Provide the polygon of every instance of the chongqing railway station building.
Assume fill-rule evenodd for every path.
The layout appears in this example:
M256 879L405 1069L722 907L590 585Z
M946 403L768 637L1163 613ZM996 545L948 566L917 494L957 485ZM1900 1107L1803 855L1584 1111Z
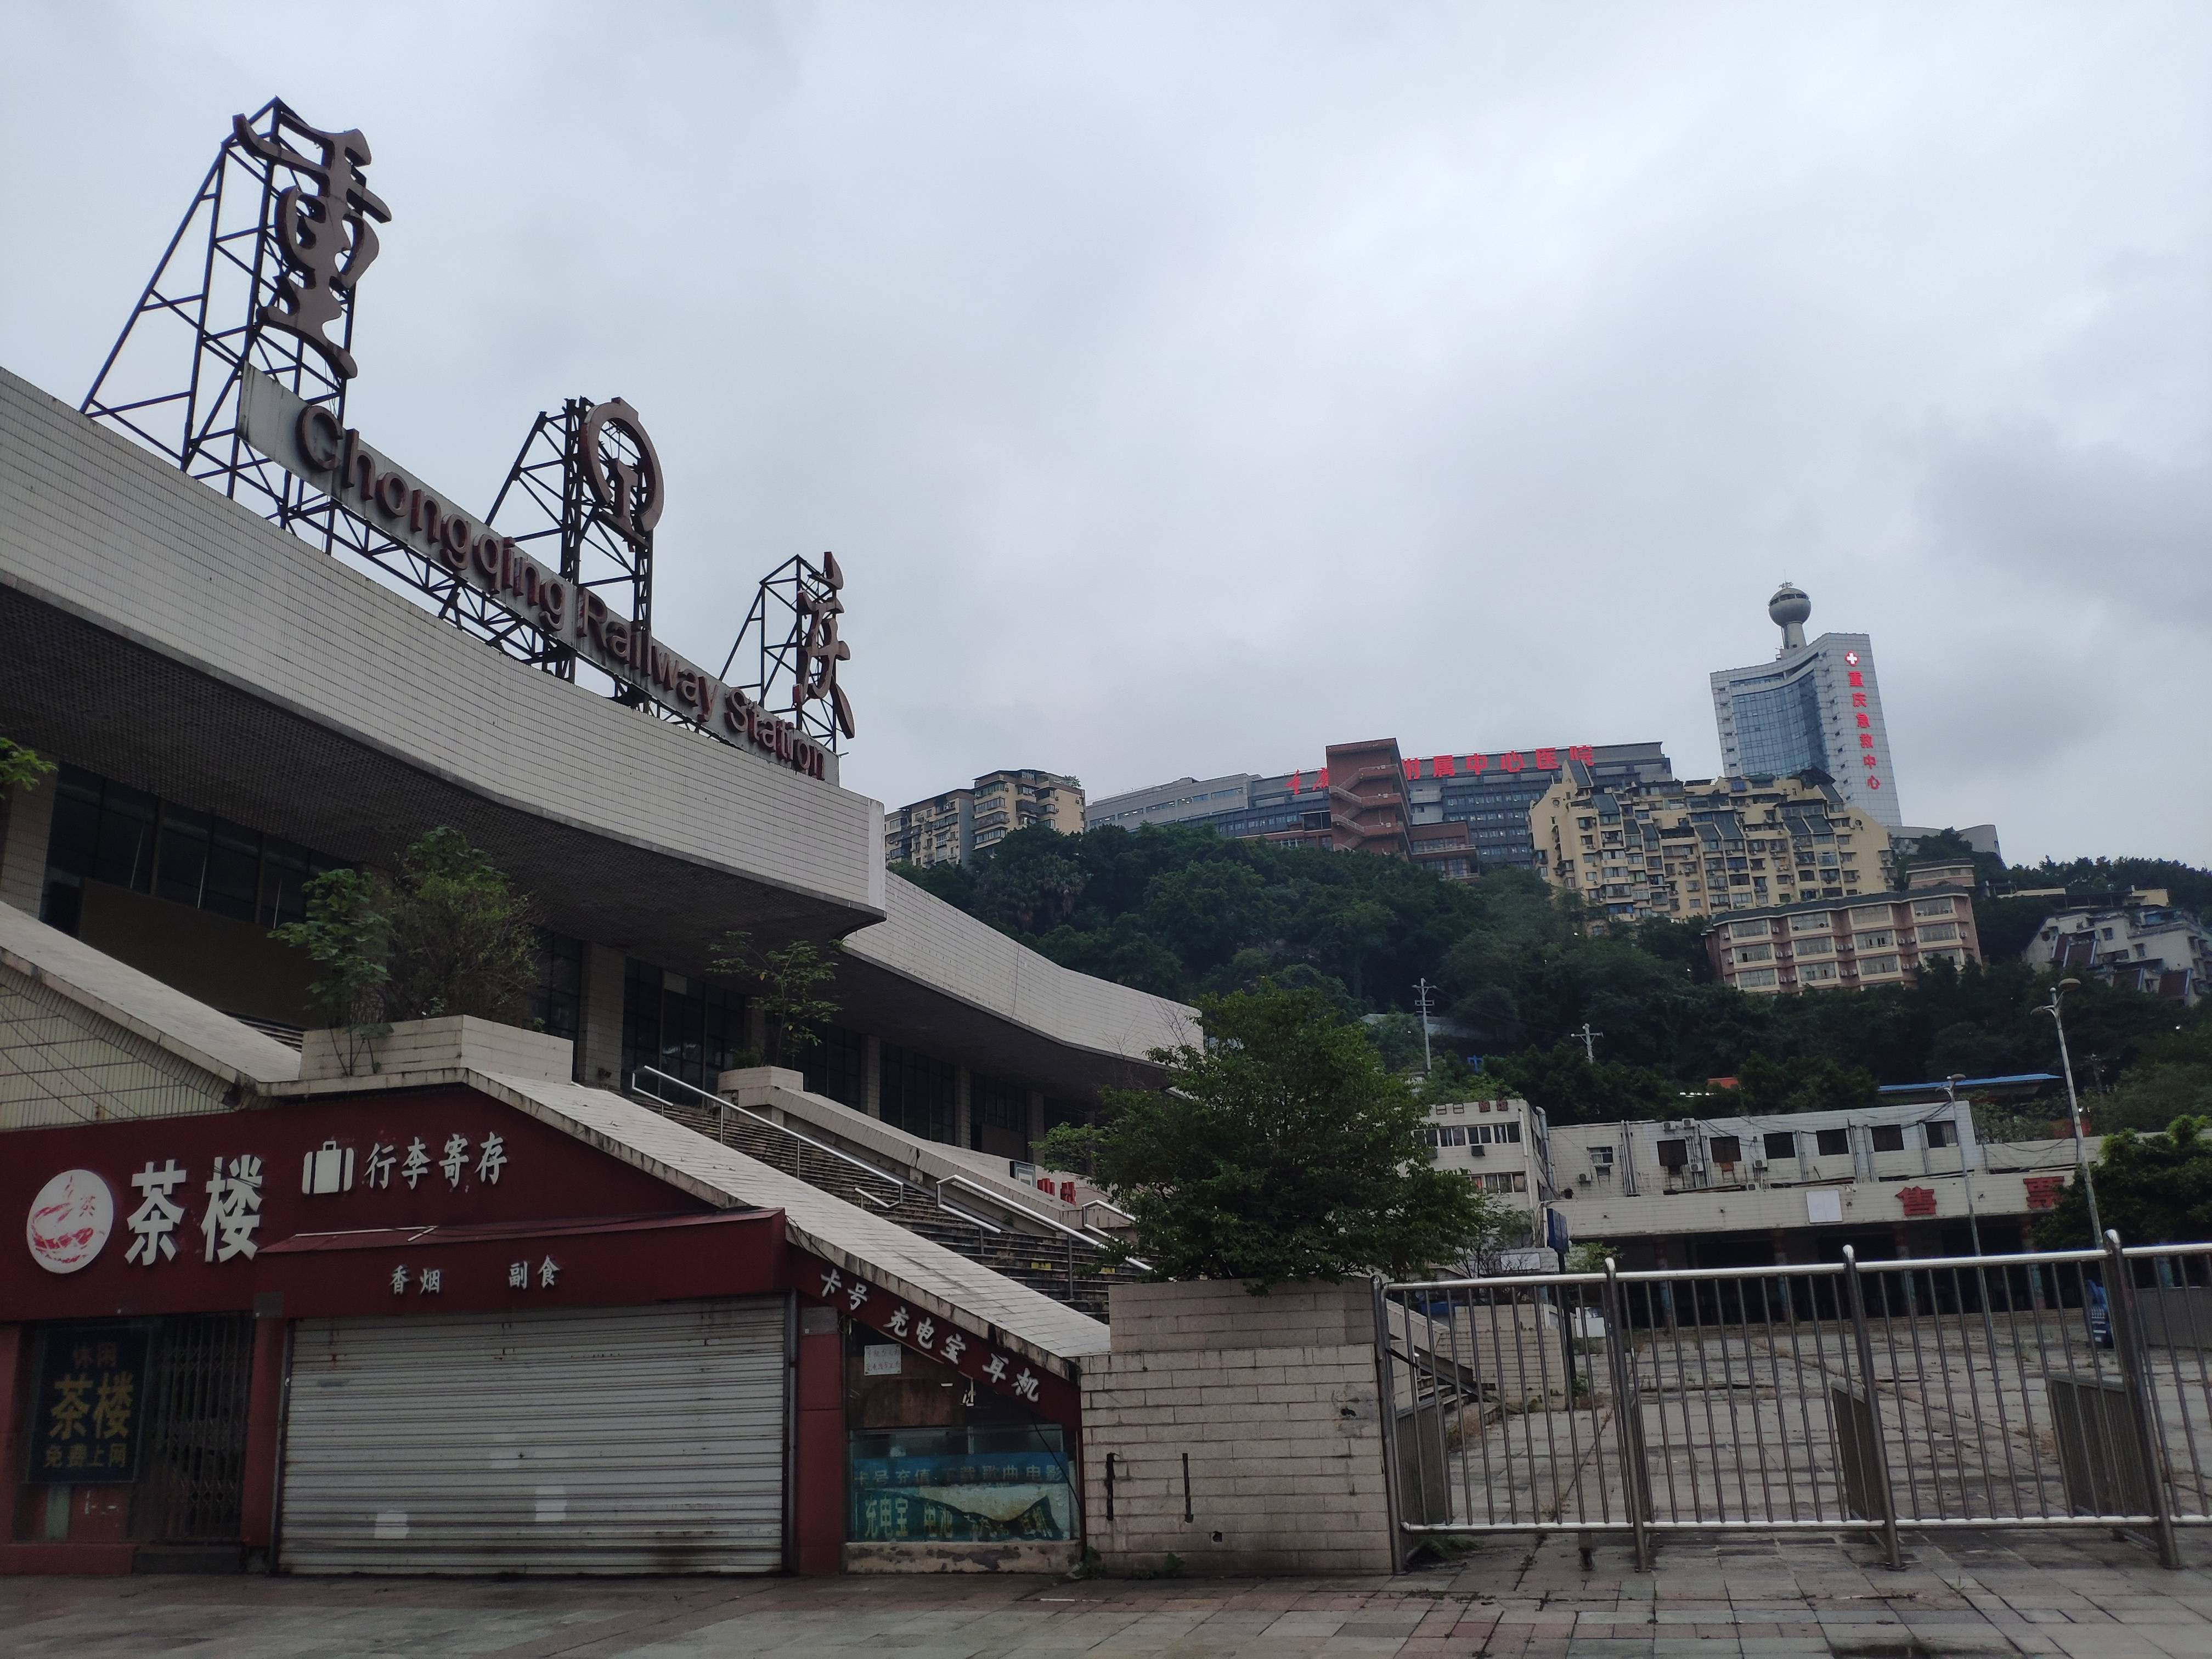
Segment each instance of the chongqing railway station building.
M362 343L310 249L256 266L242 348L205 314L176 375L228 362L228 389L185 405L177 443L95 389L82 410L0 370L0 733L58 769L6 794L0 851L0 1211L24 1220L0 1261L0 1444L9 1500L0 1571L121 1571L191 1562L301 1572L827 1571L912 1565L966 1549L1057 1567L1080 1552L1081 1364L1107 1348L1103 1237L1120 1218L1086 1189L1030 1168L1032 1143L1194 1031L1189 1009L1060 968L885 872L881 806L837 781L842 572L792 560L787 639L768 616L758 680L725 684L653 635L646 573L663 481L636 410L574 398L538 422L551 516L532 533L528 447L500 504L479 520L345 422L343 393ZM306 957L270 932L304 915L304 884L339 866L383 871L435 829L458 830L532 899L544 933L529 1029L453 1018L403 1024L363 1047L322 1028ZM359 134L321 134L272 104L217 156L276 246L300 182L382 223ZM761 945L838 940L833 1016L790 1071L758 1066L764 1011L712 963L733 930ZM195 261L227 231L188 223L179 245Z

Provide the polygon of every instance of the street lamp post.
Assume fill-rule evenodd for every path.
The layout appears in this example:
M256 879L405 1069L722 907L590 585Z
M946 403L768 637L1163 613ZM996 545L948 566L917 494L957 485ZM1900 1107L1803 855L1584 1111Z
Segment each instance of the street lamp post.
M2080 981L2070 977L2061 980L2051 992L2049 1004L2038 1006L2035 1011L2053 1018L2061 1052L2062 1066L2068 1091L2069 1115L2077 1170L2084 1187L2096 1247L2103 1248L2104 1237L2094 1183L2086 1157L2081 1115L2063 1024L2061 1000L2065 990L2078 988Z
M1954 1073L1948 1077L1944 1085L1950 1106L1954 1133L1958 1146L1961 1175L1964 1181L1974 1255L1978 1257L1984 1254L1978 1227L1977 1206L1972 1182L1972 1172L1967 1156L1967 1136L1966 1127L1961 1122L1961 1108L1955 1091L1957 1084L1964 1080L1965 1073Z

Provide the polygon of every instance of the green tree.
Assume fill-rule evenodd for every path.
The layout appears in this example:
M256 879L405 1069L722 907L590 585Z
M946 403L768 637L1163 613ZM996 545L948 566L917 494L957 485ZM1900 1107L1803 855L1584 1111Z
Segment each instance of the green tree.
M775 1066L802 1055L823 1040L818 1027L838 1012L838 1003L822 994L822 988L835 981L837 969L830 952L842 949L834 940L828 949L811 940L798 939L775 949L762 949L741 929L726 932L711 962L710 973L755 987L767 1015L768 1037L765 1064Z
M1389 1073L1359 1027L1340 1018L1318 994L1269 989L1204 1001L1205 1042L1154 1053L1167 1075L1158 1090L1107 1091L1101 1126L1089 1132L1057 1129L1045 1138L1040 1157L1059 1168L1086 1164L1113 1200L1134 1216L1137 1248L1157 1279L1240 1279L1256 1294L1278 1283L1383 1272L1397 1277L1455 1261L1498 1226L1495 1204L1461 1175L1435 1168L1422 1133L1426 1117L1401 1080Z
M2092 1170L2101 1222L2130 1245L2212 1241L2212 1121L2185 1116L2173 1121L2165 1133L2146 1134L2124 1129L2108 1137ZM2047 1249L2082 1249L2090 1240L2087 1198L2078 1180L2069 1180L2055 1209L2039 1219L2034 1231L2039 1246Z
M47 761L33 750L9 739L0 738L0 793L15 789L33 789L44 778L57 770L54 763Z
M527 1018L530 996L536 981L540 936L532 901L458 830L440 827L416 841L404 855L387 908L390 920L386 1016L395 1021L462 1015L518 1025Z
M386 1033L392 1021L464 1014L513 1024L525 1018L536 971L539 937L531 902L459 831L441 827L420 838L403 854L397 878L349 868L329 871L305 884L307 921L272 929L272 938L304 951L315 969L307 994L335 1028L347 1032L346 1068L357 1070L371 1038Z
M359 1070L369 1040L386 1032L385 1005L391 925L389 884L368 872L343 868L328 871L304 885L306 921L273 929L271 937L303 951L314 967L307 991L331 1028L344 1032L346 1040L343 1062L348 1075Z

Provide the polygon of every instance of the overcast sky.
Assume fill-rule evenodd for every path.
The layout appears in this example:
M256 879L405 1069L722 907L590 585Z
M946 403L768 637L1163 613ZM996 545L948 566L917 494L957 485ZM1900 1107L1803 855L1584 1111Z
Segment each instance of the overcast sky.
M849 579L847 683L860 724L845 781L895 805L1006 764L1076 773L1094 796L1184 775L1318 764L1328 742L1391 734L1413 752L1662 739L1682 776L1717 769L1707 672L1772 654L1765 597L1786 576L1812 594L1812 625L1873 636L1906 821L1998 823L2009 857L2135 853L2212 861L2212 6L1029 4L1024 6L1 4L0 363L76 402L228 125L275 93L324 126L362 128L392 220L360 295L353 420L403 465L483 509L535 412L571 395L630 399L670 472L656 610L672 644L718 665L761 574L789 555L836 549Z

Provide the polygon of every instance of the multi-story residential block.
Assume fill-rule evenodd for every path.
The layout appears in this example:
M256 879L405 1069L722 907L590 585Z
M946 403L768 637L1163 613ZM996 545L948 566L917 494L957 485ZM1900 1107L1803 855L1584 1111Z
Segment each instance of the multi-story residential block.
M1789 994L1815 990L1850 990L1913 981L1923 964L1941 959L1959 966L1982 961L1968 882L1947 886L1917 883L1905 893L1881 893L1854 902L1821 899L1718 921L1705 934L1708 954L1720 981L1747 994Z
M884 813L884 854L887 863L921 866L964 863L974 853L973 791L960 789Z
M1430 1126L1425 1133L1436 1164L1460 1171L1511 1207L1527 1210L1536 1218L1554 1194L1546 1113L1521 1098L1503 1098L1438 1103L1429 1108Z
M1080 834L1085 827L1085 795L1078 779L1028 769L996 771L976 779L974 785L975 851L985 851L1014 830L1042 826L1062 834Z
M1389 754L1404 782L1402 809L1416 859L1449 876L1466 878L1497 867L1533 867L1536 860L1529 811L1553 784L1564 779L1601 787L1624 787L1672 778L1671 764L1659 743L1608 745L1565 745L1407 757L1392 743ZM1331 790L1347 787L1353 770L1372 764L1371 744L1331 745L1323 766L1279 775L1234 774L1208 780L1187 779L1100 799L1085 814L1090 827L1184 822L1206 823L1224 836L1335 847Z
M885 813L884 843L886 861L921 866L966 862L1014 830L1042 824L1063 834L1079 834L1085 826L1085 799L1079 780L1030 769L1000 770L976 778L972 785Z
M1529 814L1538 872L1554 885L1583 896L1588 915L1598 925L1632 923L1656 915L1683 918L1823 899L1846 899L1887 890L1891 868L1888 832L1879 820L1852 809L1823 773L1809 772L1801 776L1657 781L1610 790L1564 778L1552 787Z
M1711 683L1724 770L1732 775L1790 775L1815 768L1830 775L1848 805L1894 830L1902 823L1870 641L1864 634L1825 634L1808 644L1802 630L1812 605L1802 591L1785 582L1769 602L1769 616L1782 629L1783 647L1771 663L1714 672Z
M1965 1102L1977 1089L1973 1079L1960 1085L1958 1107L1943 1099L1839 1111L1551 1126L1547 1142L1557 1206L1574 1239L1615 1244L1623 1267L1736 1267L1838 1260L1845 1243L1867 1260L1972 1253L1966 1184L1971 1178L1983 1248L1992 1252L2021 1248L2026 1223L2054 1206L2075 1165L2071 1140L1980 1143Z
M2038 966L2094 973L2100 979L2194 1006L2212 981L2212 938L2199 915L2170 905L2166 890L2137 890L2119 906L2075 906L2048 915L2022 955Z

